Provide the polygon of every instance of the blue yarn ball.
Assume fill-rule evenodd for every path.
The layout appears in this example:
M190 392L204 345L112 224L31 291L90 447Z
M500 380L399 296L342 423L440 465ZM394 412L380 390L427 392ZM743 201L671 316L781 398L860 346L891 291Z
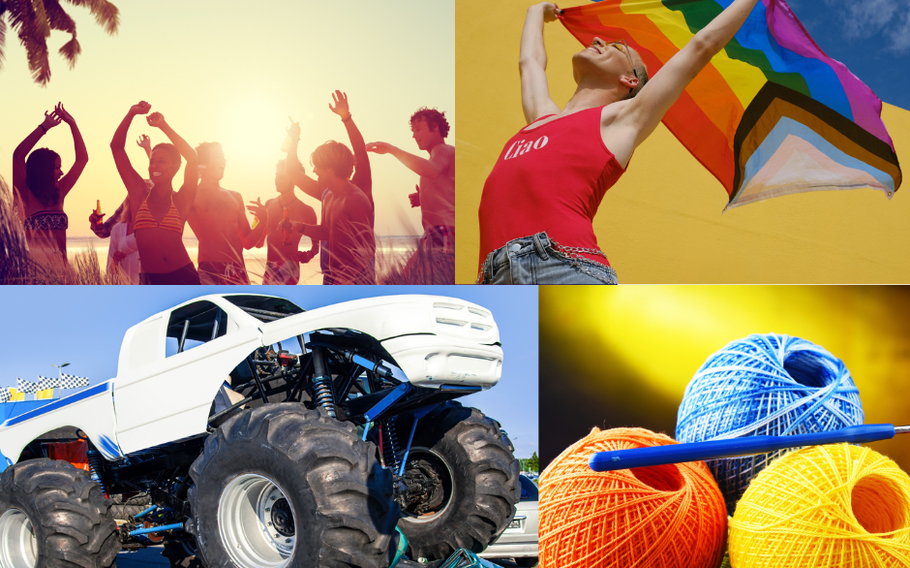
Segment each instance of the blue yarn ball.
M682 443L760 435L794 435L836 430L863 423L864 417L858 390L843 362L821 347L803 339L775 334L756 334L729 344L708 358L689 383L678 411L676 439ZM725 497L729 514L733 514L735 505L751 481L767 464L787 451L783 450L767 454L707 461Z

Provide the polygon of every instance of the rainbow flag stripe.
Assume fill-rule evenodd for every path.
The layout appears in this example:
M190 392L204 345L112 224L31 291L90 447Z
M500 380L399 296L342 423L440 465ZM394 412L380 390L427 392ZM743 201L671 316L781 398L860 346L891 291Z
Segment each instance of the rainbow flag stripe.
M826 56L810 37L784 0L760 0L736 36L688 86L662 121L683 144L727 189L729 208L781 195L810 191L869 187L885 192L889 199L899 187L902 177L893 144L881 119L881 100L842 64ZM560 21L582 44L589 45L595 36L607 40L624 39L641 54L652 78L667 61L733 0L606 0L566 10Z

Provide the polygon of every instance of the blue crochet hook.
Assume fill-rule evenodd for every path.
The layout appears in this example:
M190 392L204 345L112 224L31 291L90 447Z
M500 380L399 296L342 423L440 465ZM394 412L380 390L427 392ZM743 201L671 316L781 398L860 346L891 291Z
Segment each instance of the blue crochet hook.
M600 472L668 464L766 453L788 448L838 443L863 443L893 438L897 434L910 433L910 426L896 426L889 424L873 424L848 427L840 430L807 434L783 436L756 436L620 450L594 453L589 459L589 465L592 470Z

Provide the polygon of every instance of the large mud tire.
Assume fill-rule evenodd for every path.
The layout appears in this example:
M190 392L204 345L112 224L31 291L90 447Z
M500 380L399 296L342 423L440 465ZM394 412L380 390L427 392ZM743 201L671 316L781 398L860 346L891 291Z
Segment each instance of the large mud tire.
M430 511L418 511L411 507L403 511L398 525L408 538L410 558L434 560L448 558L458 547L479 553L501 534L509 524L520 496L519 463L513 456L510 443L495 421L486 417L478 409L466 408L456 402L447 402L419 421L405 470L405 477L425 475L429 470L441 482L436 489L435 504Z
M98 483L92 481L87 473L77 469L67 462L44 459L34 459L8 467L0 477L0 565L4 568L106 568L115 566L116 557L121 548L115 522L109 511L110 503L105 497Z
M399 512L392 495L392 474L380 466L376 445L360 440L355 427L290 402L246 410L228 420L206 441L203 453L189 469L194 484L188 493L192 514L186 526L196 536L197 556L207 568L385 568L390 562L389 550Z

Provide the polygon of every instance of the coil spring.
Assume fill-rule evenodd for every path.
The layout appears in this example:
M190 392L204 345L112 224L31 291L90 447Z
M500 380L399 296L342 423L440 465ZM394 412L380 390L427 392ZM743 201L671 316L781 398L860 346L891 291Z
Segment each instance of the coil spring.
M387 467L391 468L395 471L399 470L400 463L399 456L400 456L398 440L398 430L396 418L390 418L385 421L383 431L383 457Z
M103 458L98 450L94 449L89 449L87 452L87 458L90 470L90 476L92 480L97 482L101 488L103 493L107 496L107 492L102 479L101 472Z
M318 406L324 408L330 417L335 418L336 414L334 408L334 400L331 387L331 384L328 377L316 377L314 381L315 401Z

